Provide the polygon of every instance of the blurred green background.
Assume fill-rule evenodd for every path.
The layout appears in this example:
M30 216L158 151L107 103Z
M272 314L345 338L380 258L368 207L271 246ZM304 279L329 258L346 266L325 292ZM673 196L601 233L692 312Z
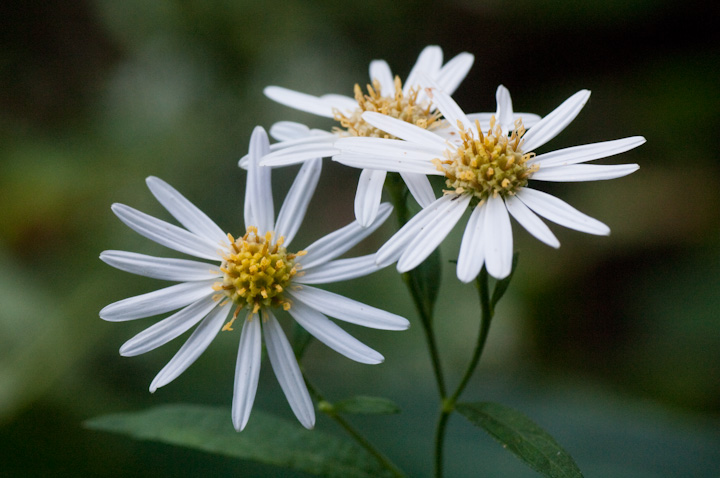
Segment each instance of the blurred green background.
M180 346L176 342L131 360L118 356L119 345L155 320L113 324L98 319L98 311L108 303L160 287L160 283L114 270L97 259L104 248L164 255L167 251L132 232L110 213L110 204L119 201L168 220L145 186L144 178L152 174L167 180L230 232L241 232L245 174L235 165L246 150L252 127L288 119L327 129L333 123L274 104L262 95L263 86L275 84L315 94L351 93L354 82L366 83L368 62L383 57L404 78L424 45L441 44L448 59L463 50L475 54L475 65L454 97L466 111L494 111L494 90L499 83L511 89L516 110L546 114L578 89L592 89L593 96L577 119L543 150L643 134L648 144L607 163L640 163L640 171L626 178L600 183L536 184L611 226L610 238L591 236L552 226L563 245L558 251L544 246L514 224L520 266L491 331L487 353L464 398L499 401L525 412L558 439L588 476L719 476L720 470L720 242L719 213L720 43L716 34L718 8L712 2L656 0L379 2L291 1L52 1L0 3L0 422L1 476L305 476L259 465L83 429L82 421L93 416L177 402L230 406L237 334L224 332L200 360L176 381L152 395L147 392L150 381ZM391 267L373 276L331 288L410 318L415 326L403 333L346 328L387 357L380 366L358 365L315 343L305 359L306 371L331 400L359 394L388 396L403 408L402 415L353 420L412 476L429 476L436 395L421 330L400 279ZM475 289L458 284L448 259L456 258L460 229L442 247L446 266L437 322L447 376L455 384L470 355L479 317ZM447 476L534 476L533 472L476 429L452 417L447 445ZM327 162L308 218L294 244L301 246L350 221L357 172ZM255 407L293 418L266 361ZM353 253L373 252L393 232L390 222ZM278 205L297 168L273 175ZM342 432L322 417L316 427L333 434Z

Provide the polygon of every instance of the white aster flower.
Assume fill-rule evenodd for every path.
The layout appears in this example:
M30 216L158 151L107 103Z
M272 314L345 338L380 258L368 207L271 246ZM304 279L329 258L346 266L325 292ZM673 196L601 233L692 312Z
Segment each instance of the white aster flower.
M457 266L457 277L464 282L473 281L485 263L489 274L498 279L507 277L511 271L513 244L510 215L540 241L558 248L560 243L539 216L569 228L592 234L607 235L610 229L604 224L578 211L558 198L528 187L528 180L557 181L586 181L619 178L639 169L637 164L609 165L589 165L581 163L621 153L643 144L646 140L639 136L573 147L538 155L532 152L552 139L574 119L591 95L587 90L580 90L526 132L521 120L513 121L511 100L508 90L500 86L497 93L497 115L485 132L478 122L470 120L448 94L434 85L427 89L437 107L454 128L462 141L452 142L432 132L371 111L363 114L365 121L403 140L376 138L342 138L334 144L343 152L332 159L353 167L417 174L445 176L447 188L443 196L425 207L392 237L377 253L378 263L383 266L398 261L397 268L401 273L413 269L426 259L448 234L469 206L472 211L462 239Z
M158 178L150 177L146 181L154 196L185 229L173 225L121 204L114 204L112 210L126 224L140 234L164 246L211 262L155 257L123 251L105 251L99 257L113 267L144 276L181 282L175 285L111 304L100 312L101 318L110 321L133 320L181 309L126 342L119 351L124 356L140 355L162 345L198 325L177 353L152 381L151 392L175 379L199 357L221 330L229 330L240 313L245 314L239 342L232 409L232 420L237 431L245 428L255 397L261 363L262 335L274 373L293 411L303 426L313 428L315 420L313 405L291 347L272 310L283 308L314 337L350 359L374 365L383 361L382 355L358 341L327 318L325 314L347 322L380 329L401 330L409 326L407 319L308 285L334 282L366 275L378 269L374 255L335 260L380 226L392 212L390 205L383 205L376 221L366 229L354 222L324 237L299 252L291 253L288 249L303 219L318 179L322 160L308 161L300 170L275 221L269 168L260 167L258 162L268 151L268 141L264 129L257 127L250 140L250 158L244 208L246 233L237 239L221 230L212 220L169 185Z
M366 122L362 116L364 112L371 111L390 116L424 129L429 129L443 135L453 135L454 131L447 122L441 120L441 116L420 86L420 77L430 78L451 95L467 74L474 60L473 54L460 53L443 66L443 53L439 46L428 46L422 51L403 86L399 77L393 75L389 66L384 60L376 60L370 63L369 72L371 84L367 84L367 92L363 92L359 84L354 85L354 98L333 94L318 97L275 86L268 86L264 91L268 97L282 104L304 111L337 120L341 124L331 132L312 130L301 124L289 122L276 123L270 130L271 135L280 142L271 146L271 153L260 163L266 166L282 166L302 162L319 157L328 157L340 152L332 145L337 138L345 136L378 137L394 137L384 131ZM356 218L364 226L371 224L377 215L386 174L386 170L369 168L362 171L359 181L354 206ZM401 172L402 176L410 191L421 206L428 206L435 198L432 188L425 175L406 172ZM486 124L492 115L487 113L479 113L471 116ZM539 120L536 115L524 114L528 121ZM247 161L244 157L240 162L241 166Z
M387 62L383 60L375 60L370 63L369 70L370 84L366 85L367 92L363 91L359 83L354 85L354 97L335 94L329 94L319 97L276 86L267 86L263 92L272 100L295 109L337 120L343 126L335 132L359 136L385 137L386 133L375 128L360 117L364 111L376 111L417 125L424 128L430 127L439 117L424 92L420 87L419 78L423 75L434 80L446 91L452 94L466 76L474 60L474 56L466 52L460 53L443 66L443 53L439 46L428 46L421 53L403 85L399 76L394 76ZM283 126L286 122L271 130L271 135L281 141L298 139L293 132L288 132ZM284 164L289 164L290 158L286 158Z

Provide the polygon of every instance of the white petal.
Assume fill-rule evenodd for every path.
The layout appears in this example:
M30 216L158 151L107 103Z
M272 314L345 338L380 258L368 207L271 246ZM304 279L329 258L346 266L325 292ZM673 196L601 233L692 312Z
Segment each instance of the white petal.
M197 257L213 260L221 260L218 251L220 245L174 225L148 215L128 206L116 203L112 205L111 209L122 222L139 234L166 247Z
M190 281L205 280L222 275L218 266L205 263L182 259L155 257L131 252L110 250L100 253L100 259L111 266L124 271L139 275L163 280L182 281Z
M457 55L443 66L439 72L434 78L439 87L450 95L452 95L460 84L466 77L474 61L474 56L466 51Z
M293 351L282 329L273 314L268 310L266 320L263 325L264 338L269 359L275 374L292 410L300 422L305 428L310 429L314 428L315 418L314 407Z
M557 248L561 245L558 240L545 223L536 215L520 200L516 197L510 197L505 200L506 206L510 214L531 234L538 239L552 247Z
M497 112L493 113L488 113L483 112L479 113L472 113L466 114L467 119L473 123L477 120L481 125L483 131L486 131L489 126L489 122L492 117L497 115Z
M496 96L497 107L496 116L496 120L506 134L513 129L513 118L514 118L512 102L510 94L507 88L502 85L497 87Z
M289 296L326 315L351 323L377 329L388 330L406 330L410 324L405 318L350 299L334 293L308 286L287 291Z
M150 392L153 393L159 388L168 384L180 375L200 357L217 335L221 329L230 309L231 303L225 306L216 308L201 322L188 339L168 363L156 376L150 386Z
M440 216L445 215L453 206L453 200L458 196L454 195L444 195L415 215L378 250L376 259L378 264L382 267L386 267L399 259L403 252L406 251L408 243L417 236Z
M278 216L275 228L277 235L285 238L285 246L287 247L293 239L303 220L320 176L322 164L322 160L317 158L304 164L298 173L284 201Z
M369 74L371 82L375 80L379 81L381 87L380 96L393 97L395 92L394 89L394 85L393 76L390 68L386 61L382 60L374 60L370 63L369 70Z
M567 148L539 155L528 162L528 165L539 164L542 169L581 163L622 153L639 146L645 143L645 138L640 136L635 136L621 139L589 144Z
M295 277L294 282L302 284L322 284L343 281L368 275L380 269L376 263L374 253L369 255L332 261L309 269L302 269L301 274Z
M463 111L451 97L428 78L424 78L423 82L425 87L425 91L433 103L442 114L450 125L458 130L458 122L460 122L466 130L474 131L475 128Z
M313 267L324 264L341 255L353 247L377 229L389 216L392 211L392 207L387 203L382 203L380 207L378 214L374 222L370 225L364 228L356 220L346 226L323 237L306 248L307 254L298 258L296 261L300 263L303 269L310 269Z
M513 125L516 120L521 119L525 128L528 129L538 123L542 119L539 115L528 113L520 112L522 113L514 113L513 118Z
M448 143L448 147L445 149L451 148L455 148L459 141L460 137L458 133L457 128L451 126L448 122L443 119L441 119L433 123L428 129L443 139Z
M445 140L434 133L418 126L380 113L369 111L363 113L362 118L370 124L385 132L402 139L428 148L433 152L441 152L448 148Z
M281 87L273 86L268 86L263 91L266 96L274 101L289 107L310 113L330 118L333 118L332 106L326 101L320 98L310 95Z
M426 145L395 139L363 137L348 137L339 139L335 143L335 147L340 150L343 154L352 154L391 158L392 159L396 158L411 161L429 162L436 158L442 157L447 146L441 148L427 147Z
M244 430L250 415L256 394L261 363L261 351L262 347L261 336L261 318L256 314L251 320L246 319L243 326L239 346L236 365L232 409L231 415L234 428L238 431Z
M285 166L305 162L316 158L329 157L339 153L340 151L334 147L329 138L321 137L313 138L313 141L306 141L301 144L280 149L269 154L263 157L260 164L264 167L272 167Z
M374 350L359 341L350 335L322 314L315 310L300 302L295 302L289 310L294 319L313 336L320 341L337 352L353 360L361 363L374 364L380 363L384 361L383 356Z
M445 175L436 169L435 165L428 161L422 161L401 157L401 159L390 158L386 156L371 156L353 153L347 153L345 154L339 154L333 157L333 161L356 168L381 170L389 172L402 172L429 175Z
M244 214L246 228L252 226L257 227L259 235L263 236L266 232L274 230L274 210L271 181L271 168L258 165L260 160L269 153L269 141L263 128L258 126L253 131L250 141L249 152L250 160L248 166L248 173L246 187Z
M419 86L419 81L418 74L422 72L431 77L436 77L440 71L442 66L443 56L442 49L438 46L431 45L423 49L418 58L415 64L408 75L404 86L403 91L406 95L410 89Z
M384 171L364 169L361 173L354 201L354 207L355 217L362 227L366 227L372 223L377 215L381 201L381 197L384 183L387 173Z
M331 143L337 139L337 135L334 134L327 131L314 130L310 130L303 135L295 138L284 140L270 145L270 152L275 151L288 148L287 147L313 143ZM295 124L288 122L282 122L286 123Z
M98 315L103 319L114 322L131 320L148 317L184 307L204 297L215 293L212 287L215 281L197 281L178 284L148 293L118 301L103 308Z
M160 179L152 176L146 179L146 183L153 194L162 205L189 231L216 243L227 243L227 238L225 233L203 212L168 184Z
M447 236L451 230L461 218L470 200L471 195L464 195L462 196L454 196L458 199L450 202L450 208L443 214L436 214L432 222L428 223L423 229L419 230L400 257L397 266L398 272L405 272L413 269L422 263L439 245Z
M524 151L530 152L546 143L552 139L564 129L578 115L590 96L590 91L586 90L581 90L570 97L554 110L531 128L527 132L523 137L522 147Z
M326 147L337 139L336 135L330 132L317 130L310 130L303 135L292 139L284 140L278 143L271 144L269 148L270 151L269 160L266 161L267 156L262 158L260 162L261 166L276 166L272 163L279 159L271 155L275 152L286 150L291 147L310 146L314 146L318 145L322 148ZM250 157L246 154L239 162L239 166L244 169L247 169ZM284 130L284 128L278 133L279 137L286 133L289 136L300 133L299 131L293 132ZM308 128L298 123L285 122L280 123L296 124L307 129ZM285 153L277 153L281 155Z
M485 249L484 240L485 236L483 232L487 208L483 206L479 207L475 207L466 226L461 243L458 259L457 268L457 275L458 279L465 283L469 283L475 279L479 273L485 260Z
M502 279L508 276L512 269L513 245L513 239L510 219L504 202L501 197L489 197L487 203L481 207L486 208L484 224L482 233L483 237L485 263L489 274L497 279Z
M540 121L541 117L537 115L529 113L513 113L512 118L508 126L508 131L514 130L515 121L521 119L525 128L528 129L539 121ZM484 132L489 130L491 117L497 114L497 113L473 113L467 114L468 119L473 123L477 120L480 124L480 129Z
M426 207L436 200L436 198L432 187L426 175L400 172L401 175L410 192L421 207Z
M310 128L303 124L290 121L281 121L273 124L269 131L270 136L272 137L277 141L287 141L305 138L310 135Z
M120 349L120 355L128 357L142 354L161 346L182 334L196 324L217 306L217 302L213 300L212 296L206 296L172 315L158 322L152 326L144 330L123 344Z
M582 213L560 199L540 191L528 188L524 188L516 195L522 202L539 215L544 217L549 220L566 227L591 234L600 235L609 235L610 231L609 227L601 222Z
M344 95L332 94L325 94L320 97L324 102L330 106L332 110L336 109L346 113L346 114L350 114L359 108L357 101L353 98Z
M571 165L542 169L532 174L531 179L538 180L560 182L577 182L614 179L628 175L639 169L638 164L608 165L595 165L577 164Z

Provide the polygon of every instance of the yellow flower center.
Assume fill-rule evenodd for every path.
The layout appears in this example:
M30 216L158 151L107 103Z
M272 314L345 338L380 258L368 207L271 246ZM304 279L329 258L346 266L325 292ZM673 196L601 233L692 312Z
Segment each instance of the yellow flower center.
M281 236L273 243L273 232L267 232L264 237L258 235L257 228L252 226L247 228L246 234L236 240L232 235L227 234L231 244L228 251L222 255L223 261L220 268L223 273L223 280L214 284L213 288L221 293L216 296L218 301L224 296L238 305L232 319L222 330L232 330L232 324L240 311L247 306L255 314L263 307L281 307L285 310L290 309L291 304L282 294L298 271L299 265L295 265L295 258L305 254L305 251L290 254L282 245L285 239Z
M407 95L403 94L402 84L400 78L396 76L394 80L395 91L393 96L380 96L381 86L378 80L373 80L371 85L367 85L368 94L364 94L360 86L356 84L354 88L354 92L358 107L349 117L337 110L334 111L334 119L340 123L345 130L336 127L336 131L348 133L353 136L390 138L395 140L395 137L369 124L362 119L362 114L366 111L377 112L415 125L425 130L441 117L440 113L430 111L431 104L427 102L418 103L419 88L411 88Z
M534 157L534 153L523 153L520 147L525 130L520 119L515 122L515 128L509 137L492 116L487 134L483 135L478 121L474 122L480 137L475 138L472 131L464 129L460 124L462 144L455 150L446 150L444 160L438 159L432 160L437 169L445 174L447 188L446 193L471 194L482 203L491 195L505 197L515 195L521 188L526 186L531 175L539 169L538 165L527 166L527 162Z

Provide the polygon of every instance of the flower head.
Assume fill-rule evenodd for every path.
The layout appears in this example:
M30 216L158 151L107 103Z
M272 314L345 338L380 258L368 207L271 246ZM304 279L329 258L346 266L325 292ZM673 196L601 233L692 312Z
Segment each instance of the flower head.
M277 309L285 310L314 337L345 356L362 363L380 363L382 355L358 341L327 318L326 314L341 320L378 329L401 330L409 326L407 319L308 285L334 282L366 275L378 269L374 255L335 260L382 224L392 211L388 205L383 205L376 221L366 229L354 222L300 250L290 248L292 241L301 224L317 182L321 166L320 159L303 164L275 220L269 168L259 167L259 160L268 150L268 141L264 129L257 127L250 142L250 157L244 209L245 232L237 238L224 232L207 216L168 184L155 177L147 178L147 184L154 196L184 228L178 227L117 203L111 208L123 222L140 234L164 246L211 262L155 257L123 251L104 251L99 258L114 267L143 276L181 282L175 285L108 305L100 313L101 318L110 321L134 320L181 309L126 342L119 351L124 356L138 355L157 348L196 326L193 332L177 353L155 378L150 387L151 393L175 379L201 355L221 330L232 331L236 319L243 318L236 366L232 413L233 424L238 431L244 429L250 414L258 383L263 338L272 367L293 411L303 426L313 428L315 419L313 405L291 347L275 316Z
M644 137L634 137L573 147L538 155L533 151L552 139L574 119L589 98L590 92L582 89L527 131L521 118L515 118L508 90L501 86L497 90L497 114L486 127L466 116L452 98L429 79L425 79L428 94L457 134L458 140L448 141L446 137L376 113L363 113L367 122L392 134L402 140L371 138L342 138L334 144L341 152L332 159L351 166L404 173L445 176L446 188L441 198L435 199L394 235L377 253L380 266L398 261L398 270L404 272L417 266L440 244L469 207L472 211L460 248L457 270L458 278L465 282L473 281L485 263L490 274L497 278L505 278L511 271L513 248L510 215L535 237L553 247L559 247L559 242L538 215L567 227L592 234L609 235L609 227L578 211L559 199L529 187L529 180L560 181L585 181L618 178L638 170L637 164L613 165L587 165L582 163L627 151L644 143Z
M385 60L376 60L370 63L370 82L364 89L357 83L354 88L354 98L338 95L326 95L317 97L270 85L264 93L273 100L294 108L334 119L340 124L330 132L312 130L296 123L285 122L277 123L271 129L271 135L282 142L273 145L273 151L261 163L267 166L281 166L305 161L318 157L331 156L340 152L332 145L337 138L350 136L358 137L397 138L392 134L366 121L364 115L368 111L393 118L418 128L432 130L442 135L454 133L447 123L440 120L441 116L420 85L420 79L424 77L431 78L451 95L464 79L475 59L470 53L461 53L443 65L443 51L437 46L428 46L421 53L404 84L398 76L394 76ZM363 226L371 224L377 215L386 174L384 169L368 169L362 171L358 184L354 207L356 217ZM431 186L425 175L402 172L403 179L420 206L427 206L435 199ZM474 116L482 122L486 122L491 115L482 113ZM527 115L528 120L539 119L536 115Z
M394 76L388 64L383 60L375 60L370 63L369 71L370 81L363 89L359 83L355 83L353 98L341 95L326 95L317 97L275 86L266 87L264 93L271 99L287 106L311 113L335 119L339 124L334 131L339 135L382 137L392 136L366 122L362 117L362 113L369 111L377 112L425 128L432 126L439 116L423 91L420 87L419 78L424 75L438 82L441 87L452 94L466 76L475 58L470 53L461 53L444 65L442 49L437 46L428 46L420 54L404 85L399 76Z

